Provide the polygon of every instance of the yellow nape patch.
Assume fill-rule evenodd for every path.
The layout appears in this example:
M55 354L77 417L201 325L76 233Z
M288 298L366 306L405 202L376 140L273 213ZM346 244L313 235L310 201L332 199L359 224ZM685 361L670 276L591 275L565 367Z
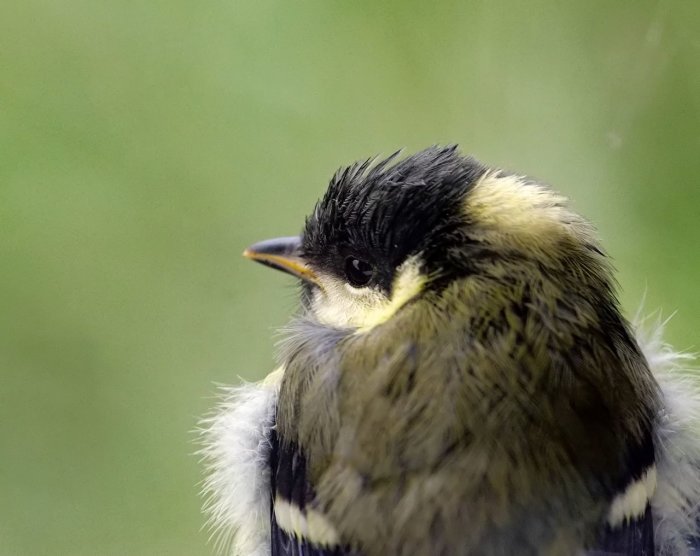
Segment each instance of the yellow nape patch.
M536 231L537 225L557 223L563 224L569 222L573 213L568 209L566 198L544 185L528 181L522 176L504 174L498 170L485 173L474 186L466 199L466 210L469 216L481 223L507 229L511 228L532 229Z
M490 244L525 249L532 253L540 253L548 257L549 250L563 238L567 237L579 243L596 243L595 233L589 223L568 207L566 198L544 185L532 182L521 176L503 174L500 170L486 172L474 186L465 199L464 211L468 219L476 224L473 233L480 232Z
M628 485L624 492L617 496L613 501L608 514L608 522L610 526L616 527L643 515L656 489L657 480L656 467L653 465L648 468L640 479Z
M391 297L387 297L373 288L355 288L344 282L320 276L322 288L316 292L312 304L312 310L321 323L340 328L355 328L358 333L366 332L387 321L405 304L421 292L426 281L426 277L420 273L420 262L417 255L408 259L397 269L393 284Z
M292 503L276 498L274 502L274 510L275 518L279 527L288 534L300 540L305 540L313 544L325 547L332 547L339 544L338 535L333 526L324 515L313 509L302 510Z

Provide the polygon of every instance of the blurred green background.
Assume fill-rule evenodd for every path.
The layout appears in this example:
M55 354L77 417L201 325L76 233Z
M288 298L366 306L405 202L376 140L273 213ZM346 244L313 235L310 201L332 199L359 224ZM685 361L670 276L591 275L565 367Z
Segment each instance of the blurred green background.
M696 2L317 2L11 0L0 5L0 531L0 555L209 555L213 550L202 527L194 436L197 419L212 406L216 384L260 377L273 367L274 331L296 307L292 280L241 259L240 251L254 240L296 233L336 167L373 154L455 141L487 163L521 171L557 185L598 227L619 271L624 306L631 315L647 289L647 307L679 312L669 325L668 336L680 348L699 346L700 311L698 246L700 242L700 3Z

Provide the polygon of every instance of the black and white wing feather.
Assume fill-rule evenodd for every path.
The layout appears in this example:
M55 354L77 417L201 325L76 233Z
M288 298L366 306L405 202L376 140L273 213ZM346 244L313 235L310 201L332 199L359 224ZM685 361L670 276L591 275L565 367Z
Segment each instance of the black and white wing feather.
M270 517L271 525L271 556L347 556L353 553L339 545L337 536L333 527L312 505L314 493L307 474L306 458L296 444L281 442L274 427L270 432L271 448L270 456L271 476L272 509Z

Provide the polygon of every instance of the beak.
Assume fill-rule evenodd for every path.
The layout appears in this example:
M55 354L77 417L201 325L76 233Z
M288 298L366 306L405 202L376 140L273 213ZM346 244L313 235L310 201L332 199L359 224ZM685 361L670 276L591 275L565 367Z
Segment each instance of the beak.
M301 241L300 237L295 236L293 237L287 237L277 238L256 243L249 247L243 252L243 256L247 258L272 268L286 272L304 280L318 285L318 280L316 275L308 266L300 253Z

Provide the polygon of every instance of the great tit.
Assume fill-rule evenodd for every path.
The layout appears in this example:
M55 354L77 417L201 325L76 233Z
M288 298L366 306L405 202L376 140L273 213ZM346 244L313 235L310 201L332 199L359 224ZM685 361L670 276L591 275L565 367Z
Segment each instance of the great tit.
M396 154L382 161L367 160L338 171L299 235L258 243L246 249L244 256L297 277L301 285L300 308L287 327L279 351L280 367L261 382L233 387L204 426L207 510L226 553L245 556L612 555L688 555L698 531L700 495L700 397L687 370L687 357L663 344L660 325L645 332L622 317L610 264L590 224L570 208L565 198L534 179L486 166L450 147L432 147L402 159Z

